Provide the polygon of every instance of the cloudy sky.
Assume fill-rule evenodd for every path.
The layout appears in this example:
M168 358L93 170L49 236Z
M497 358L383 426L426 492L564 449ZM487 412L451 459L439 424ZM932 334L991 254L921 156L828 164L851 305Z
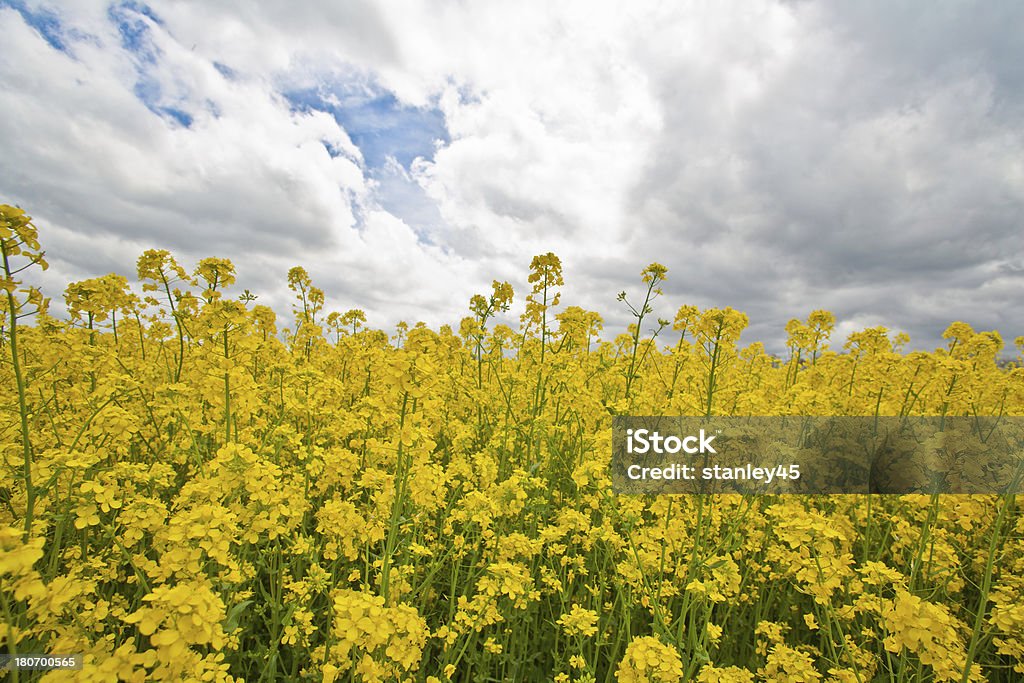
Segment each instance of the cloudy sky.
M564 260L564 302L602 312L611 337L629 320L615 294L640 290L639 273L652 260L666 264L670 277L655 313L670 319L678 305L734 306L751 316L745 341L761 340L781 352L786 321L826 307L839 317L835 346L851 331L879 324L911 334L911 348L935 348L947 323L958 319L1011 340L1024 332L1024 40L1024 4L1017 2L786 2L755 0L680 3L267 1L140 2L0 0L0 202L21 205L35 217L52 267L41 283L57 303L66 282L115 271L133 278L136 257L147 248L169 248L188 268L205 255L232 258L240 283L283 314L288 310L287 269L302 264L326 293L328 310L365 309L372 326L388 329L399 320L458 324L473 293L489 291L491 279L510 280L518 293L510 320L521 312L531 256L552 250Z

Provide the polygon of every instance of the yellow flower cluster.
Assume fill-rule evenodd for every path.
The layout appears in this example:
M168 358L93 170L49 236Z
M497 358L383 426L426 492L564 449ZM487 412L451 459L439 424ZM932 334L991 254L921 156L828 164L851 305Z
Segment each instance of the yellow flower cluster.
M567 635L573 636L578 635L589 637L597 633L597 628L598 616L596 612L582 608L578 604L574 604L570 612L561 616L557 621Z
M959 632L963 629L943 606L931 603L904 590L897 590L894 600L883 608L882 613L885 627L889 633L884 642L886 650L898 653L904 648L918 655L922 664L932 667L936 680L945 681L960 680L966 667L966 660ZM973 669L970 679L983 680L978 669Z
M186 661L190 645L208 646L216 651L225 647L227 640L221 625L225 608L223 603L205 582L186 582L172 586L157 586L141 600L149 605L123 617L125 623L137 625L139 634L148 638L156 650L156 658L172 667Z
M655 637L644 636L635 638L628 645L616 671L616 679L621 683L673 683L682 680L683 674L682 661L678 652L674 647L664 644Z
M401 604L391 607L386 606L384 598L346 589L332 591L334 643L329 647L327 658L337 671L345 671L356 661L356 671L362 681L375 681L392 680L403 672L418 669L428 634L426 623L413 607Z

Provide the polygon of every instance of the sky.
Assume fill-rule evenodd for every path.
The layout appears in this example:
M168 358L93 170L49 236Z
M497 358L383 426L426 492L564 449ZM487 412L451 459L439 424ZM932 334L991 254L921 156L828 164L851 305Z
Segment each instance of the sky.
M670 269L653 316L671 319L679 305L738 308L751 318L743 339L783 354L786 322L822 308L835 312L834 349L852 332L878 324L911 335L910 349L935 349L950 321L1001 332L1012 356L1013 341L1024 329L1024 115L1024 4L1017 2L825 2L762 0L615 3L587 1L494 3L479 2L228 0L142 2L0 0L0 202L22 206L34 217L51 269L36 277L59 313L66 283L115 271L134 280L136 258L147 248L168 249L189 269L203 256L228 257L238 268L238 290L249 288L288 322L287 269L301 264L326 295L326 310L364 309L371 327L391 330L399 320L458 325L474 293L489 293L492 279L511 281L517 295L505 321L515 326L524 305L531 257L553 251L564 263L563 304L601 312L609 339L631 320L617 293L641 294L641 269L656 260Z

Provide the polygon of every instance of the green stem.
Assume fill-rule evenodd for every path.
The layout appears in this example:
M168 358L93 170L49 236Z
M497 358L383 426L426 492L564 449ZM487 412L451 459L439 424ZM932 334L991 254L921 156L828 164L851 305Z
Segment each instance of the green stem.
M224 411L225 433L225 445L231 441L231 410L230 387L230 374L229 369L225 366L224 377L224 396L225 406ZM223 333L223 351L226 364L230 359L229 355L228 336L228 328L226 324Z
M11 287L5 289L8 304L10 349L17 388L23 456L23 474L26 490L26 509L24 525L26 542L30 533L33 520L36 492L32 480L32 451L28 418L28 409L26 397L26 385L23 375L18 352L17 317L18 306ZM4 272L7 280L12 282L12 274L9 261L8 244L4 241L0 241Z
M1015 495L1012 493L1004 498L995 522L989 544L982 584L970 642L968 648L961 683L968 683L972 664L976 656L980 645L984 620L987 613L987 606L992 583L992 578L997 551L1000 545L1000 533L1008 510L1014 507ZM1015 490L1020 480L1019 473L1010 490Z

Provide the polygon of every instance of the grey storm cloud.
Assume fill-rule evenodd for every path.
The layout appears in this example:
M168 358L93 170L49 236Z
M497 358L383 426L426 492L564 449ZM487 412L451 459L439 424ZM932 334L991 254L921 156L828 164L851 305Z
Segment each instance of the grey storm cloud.
M665 287L672 294L747 309L755 326L772 321L776 330L763 329L760 339L777 335L788 317L801 317L814 308L831 308L839 318L870 317L908 331L919 346L935 346L946 324L957 317L1018 335L1023 321L1014 303L1024 291L1019 281L986 288L1021 252L1022 187L1021 70L1024 48L1014 37L1024 17L1024 8L1004 4L942 6L933 13L914 3L873 6L834 3L798 6L804 36L796 54L776 61L760 78L760 92L727 114L699 111L709 82L685 63L662 74L667 124L656 147L657 159L633 193L635 210L652 218L644 240L663 252L685 254L687 267Z

